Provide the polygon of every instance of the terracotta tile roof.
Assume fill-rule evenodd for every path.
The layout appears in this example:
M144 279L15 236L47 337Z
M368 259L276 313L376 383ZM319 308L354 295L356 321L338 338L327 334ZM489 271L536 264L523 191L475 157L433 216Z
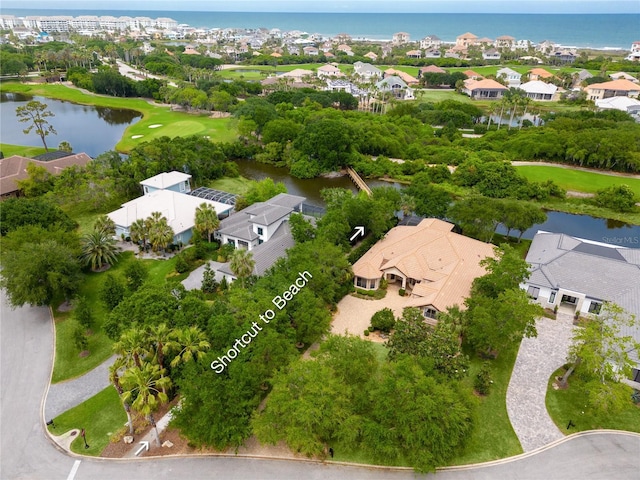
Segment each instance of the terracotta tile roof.
M588 89L600 89L609 90L632 91L640 91L640 86L637 84L625 79L620 79L607 82L592 84L585 88Z
M420 73L446 73L446 70L443 69L435 65L428 65L430 66L423 67L419 69Z
M542 78L550 78L554 76L553 74L544 69L540 68L534 68L529 71L530 75L536 75Z
M92 159L85 153L79 153L66 156L58 159L47 161L41 161L16 155L2 159L0 159L0 195L7 195L12 193L18 191L17 181L28 178L27 169L27 164L32 163L44 167L48 172L54 175L58 175L64 169L73 165L85 166Z
M492 79L487 79L477 80L469 79L464 81L465 87L470 91L481 89L490 89L507 90L507 87Z
M369 250L353 267L354 274L359 277L369 279L378 279L386 272L392 273L397 270L406 277L419 281L412 290L412 298L408 301L408 306L422 306L431 305L440 311L455 304L463 306L463 301L469 294L472 283L475 278L484 274L486 270L478 264L483 258L494 255L493 246L452 232L453 224L436 219L424 219L416 226L398 226L389 231L386 236Z

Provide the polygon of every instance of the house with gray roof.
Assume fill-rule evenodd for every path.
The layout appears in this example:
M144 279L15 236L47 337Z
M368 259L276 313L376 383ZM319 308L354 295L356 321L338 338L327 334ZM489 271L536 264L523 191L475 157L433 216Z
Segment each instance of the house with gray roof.
M361 78L365 80L375 79L378 78L382 78L383 74L381 70L374 66L368 63L358 61L353 64L354 69L354 73Z
M275 237L282 224L288 219L291 213L301 211L301 206L306 198L282 193L265 202L258 202L222 220L214 236L223 244L231 244L235 247L251 250Z
M612 302L623 308L629 314L640 318L640 248L629 248L581 239L563 234L540 231L534 237L526 259L530 266L531 275L521 287L528 292L529 296L544 307L552 309L556 306L566 312L583 315L599 314L603 302ZM632 335L636 341L640 343L640 328L635 327L622 331L622 335ZM640 363L637 350L631 354L638 366L634 374L638 374Z

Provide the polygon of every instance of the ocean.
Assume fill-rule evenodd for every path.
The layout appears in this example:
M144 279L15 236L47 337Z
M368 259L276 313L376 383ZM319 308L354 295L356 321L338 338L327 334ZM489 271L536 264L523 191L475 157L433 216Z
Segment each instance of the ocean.
M428 35L436 35L446 42L453 42L457 36L469 31L480 37L495 38L502 35L508 35L536 43L547 40L569 47L629 50L632 42L640 40L640 14L478 14L456 13L451 14L361 13L266 13L230 12L147 11L17 9L3 9L1 14L26 15L94 15L168 17L193 27L216 28L277 28L281 30L300 30L309 33L318 33L326 37L347 33L354 39L389 40L396 31L409 32L411 40L419 40Z

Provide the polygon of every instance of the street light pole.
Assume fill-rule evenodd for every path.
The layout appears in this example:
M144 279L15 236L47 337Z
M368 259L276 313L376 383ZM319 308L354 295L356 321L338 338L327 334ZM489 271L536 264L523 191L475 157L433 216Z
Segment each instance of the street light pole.
M91 447L87 444L86 437L86 433L84 427L81 432L81 435L84 441L84 445L85 449L87 449Z

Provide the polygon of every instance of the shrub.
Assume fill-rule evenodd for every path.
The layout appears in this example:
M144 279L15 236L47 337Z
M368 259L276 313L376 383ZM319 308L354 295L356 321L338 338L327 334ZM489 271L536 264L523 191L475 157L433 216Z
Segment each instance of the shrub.
M180 274L185 273L189 270L189 264L183 255L177 255L175 264L175 268L176 272Z
M625 212L633 210L635 207L636 199L633 191L627 184L621 184L623 185L611 186L598 191L594 200L597 205L603 207L608 208L620 212Z
M489 393L492 382L490 371L490 363L485 361L483 364L474 381L474 387L477 392L482 395L486 395Z
M125 267L124 274L126 280L127 286L131 292L135 291L143 284L146 279L148 275L147 269L141 261L135 259Z
M121 302L125 295L126 289L124 282L121 278L109 273L105 279L100 292L100 298L110 312Z
M364 334L365 336L369 336L370 334L369 330L367 328L365 331L364 329Z
M93 314L90 306L88 302L85 297L80 297L78 300L73 313L73 318L81 325L86 329L92 328L93 320Z
M384 308L376 313L375 312L371 319L371 328L375 330L379 330L383 332L388 333L394 327L395 323L395 317L392 310L389 308Z
M86 336L84 327L80 324L74 321L75 325L73 327L73 337L74 345L76 346L77 350L81 352L86 350L88 346L88 341Z
M218 283L215 278L215 271L212 270L210 265L211 264L207 263L204 268L202 284L201 289L204 293L215 293L218 287Z
M401 296L405 296L406 290L404 288L400 288L402 289L399 289L399 295Z

